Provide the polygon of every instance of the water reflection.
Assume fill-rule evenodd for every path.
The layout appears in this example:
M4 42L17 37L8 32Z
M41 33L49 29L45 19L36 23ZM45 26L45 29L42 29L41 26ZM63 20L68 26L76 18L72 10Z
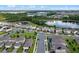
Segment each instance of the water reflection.
M50 26L51 26L55 25L56 27L63 28L72 28L79 29L79 24L75 22L69 22L57 21L47 21L46 24Z

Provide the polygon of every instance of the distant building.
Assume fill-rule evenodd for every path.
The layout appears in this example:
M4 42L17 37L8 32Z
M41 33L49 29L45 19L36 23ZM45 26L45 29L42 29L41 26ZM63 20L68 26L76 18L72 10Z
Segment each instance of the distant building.
M31 17L35 16L35 13L27 13L28 18L29 17Z
M38 12L37 11L36 16L47 16L47 12Z

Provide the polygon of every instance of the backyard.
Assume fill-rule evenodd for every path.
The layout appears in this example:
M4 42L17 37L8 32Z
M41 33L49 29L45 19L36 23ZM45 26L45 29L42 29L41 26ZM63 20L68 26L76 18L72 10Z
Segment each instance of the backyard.
M17 49L17 53L22 53L23 51L23 46L21 46Z
M19 32L16 32L10 35L11 38L17 38L21 36L25 37L25 39L32 39L32 45L28 50L29 53L32 53L34 48L36 36L37 33L35 32L28 32L23 30ZM23 46L21 46L21 47L17 49L18 54L19 53L23 52Z
M6 48L3 46L1 47L0 48L0 52L1 52Z

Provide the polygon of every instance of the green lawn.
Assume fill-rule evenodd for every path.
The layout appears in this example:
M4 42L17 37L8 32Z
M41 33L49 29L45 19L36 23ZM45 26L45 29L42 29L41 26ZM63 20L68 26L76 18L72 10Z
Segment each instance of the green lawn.
M0 52L2 52L3 51L5 47L3 46L4 47L0 47Z
M71 37L67 37L66 39L65 37L66 44L67 42L67 47L71 53L78 53L79 51L79 44L77 44L76 40Z
M20 37L20 31L16 31L15 33L10 34L11 39L12 38L16 38Z
M11 52L15 49L12 47L8 48L6 50L7 52Z
M5 32L4 32L0 31L0 35L7 33Z
M35 32L27 32L27 31L23 33L14 33L9 36L12 38L19 38L17 37L24 36L26 38L31 38L35 37ZM22 32L22 31L21 30L21 32Z
M26 38L34 38L35 37L35 33L33 32L26 32L22 35Z
M22 53L23 51L23 46L21 46L17 49L17 53Z
M11 34L10 37L12 38L16 38L20 36L19 34L15 33L13 34Z

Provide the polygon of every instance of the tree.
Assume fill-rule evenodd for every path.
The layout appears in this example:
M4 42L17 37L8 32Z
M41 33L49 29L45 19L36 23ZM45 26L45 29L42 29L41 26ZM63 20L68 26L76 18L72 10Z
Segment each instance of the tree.
M24 30L20 31L23 33L24 33Z
M17 39L18 38L21 36L17 35Z
M54 24L53 28L54 26L54 33L56 33L56 26Z
M62 32L64 35L64 28L62 28Z
M22 17L21 16L20 21L32 21L32 18L30 17Z
M57 13L55 12L49 12L48 11L47 16L55 15Z

